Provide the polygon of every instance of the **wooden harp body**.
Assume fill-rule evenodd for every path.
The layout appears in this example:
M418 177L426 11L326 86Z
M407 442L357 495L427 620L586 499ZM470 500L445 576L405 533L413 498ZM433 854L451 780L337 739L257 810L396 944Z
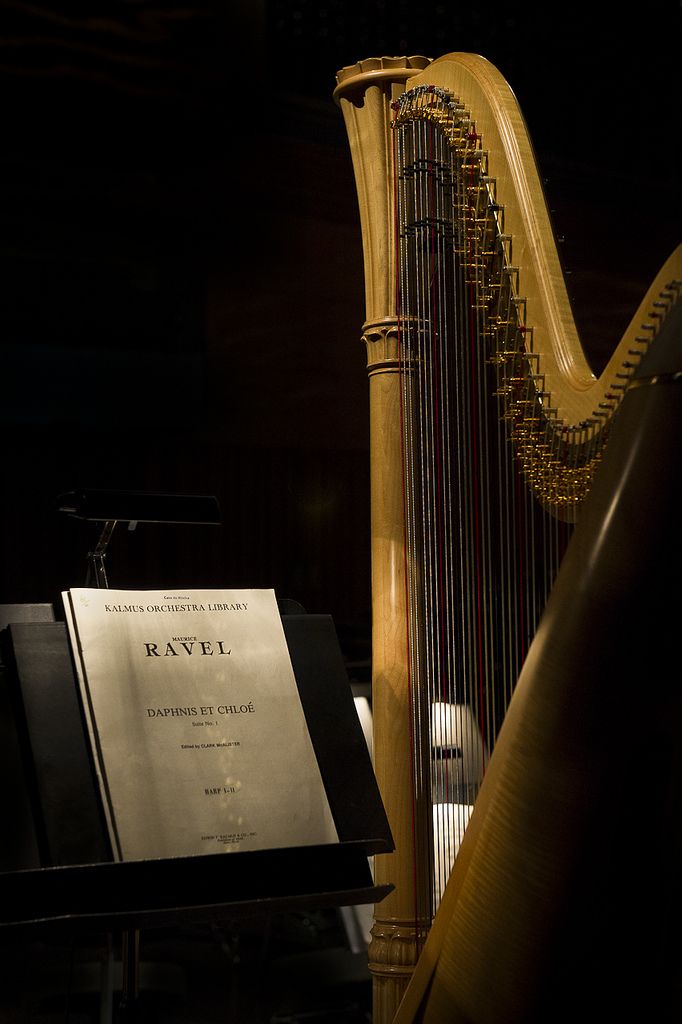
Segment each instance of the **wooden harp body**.
M392 1021L425 942L522 665L561 560L635 372L678 299L682 280L682 251L677 249L657 276L600 377L594 375L583 351L570 307L532 147L516 100L500 73L480 56L456 53L432 62L424 58L377 58L339 71L335 95L346 123L357 184L364 255L366 312L363 336L369 358L371 459L374 765L396 844L396 852L376 860L377 881L396 887L377 909L369 955L375 982L375 1020Z

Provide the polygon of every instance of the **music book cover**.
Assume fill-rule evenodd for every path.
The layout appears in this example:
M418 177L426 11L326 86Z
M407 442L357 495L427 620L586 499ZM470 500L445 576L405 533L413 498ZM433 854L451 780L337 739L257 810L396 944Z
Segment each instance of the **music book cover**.
M77 588L63 594L68 629L107 822L115 859L127 860L337 843L338 835L306 723L273 590L205 590L129 591Z

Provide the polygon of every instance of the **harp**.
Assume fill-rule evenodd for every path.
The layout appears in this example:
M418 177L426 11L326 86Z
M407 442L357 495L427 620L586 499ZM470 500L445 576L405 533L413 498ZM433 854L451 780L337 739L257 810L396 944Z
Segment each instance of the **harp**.
M504 78L482 57L457 53L432 61L421 57L369 59L338 72L335 96L346 122L357 186L364 255L366 318L363 330L369 375L371 451L374 765L396 844L396 852L376 860L377 881L394 883L394 892L377 908L369 953L376 1021L392 1021L424 947L529 648L563 556L639 366L674 309L682 286L682 251L677 249L657 275L600 377L594 376L577 335L531 144L517 104Z

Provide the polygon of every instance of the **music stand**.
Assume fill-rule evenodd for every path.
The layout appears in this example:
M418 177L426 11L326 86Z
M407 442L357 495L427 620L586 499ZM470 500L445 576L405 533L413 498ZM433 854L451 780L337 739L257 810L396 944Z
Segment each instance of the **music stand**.
M306 615L300 606L283 603L280 610L296 679L314 747L337 822L340 843L329 846L229 854L232 878L225 879L215 855L205 858L199 873L215 880L216 898L195 899L197 858L111 863L90 860L0 875L5 908L0 925L18 928L85 928L98 922L109 932L122 934L122 995L119 1011L124 1015L134 1014L139 992L139 929L150 925L223 916L239 917L261 911L280 912L302 907L347 906L353 903L380 902L393 886L375 886L368 871L368 855L391 852L393 843L330 615ZM59 513L102 524L99 542L89 554L89 572L98 587L108 588L104 560L114 528L121 521L133 527L139 522L220 525L218 502L211 497L135 492L80 490L59 496ZM4 639L18 687L28 693L39 675L52 692L70 691L68 680L55 687L47 677L56 664L71 675L68 639L63 622L8 625ZM151 879L160 875L177 882L161 888L164 892L174 890L172 907L161 897L157 905L149 905ZM42 722L42 734L56 734ZM40 715L44 704L36 701Z

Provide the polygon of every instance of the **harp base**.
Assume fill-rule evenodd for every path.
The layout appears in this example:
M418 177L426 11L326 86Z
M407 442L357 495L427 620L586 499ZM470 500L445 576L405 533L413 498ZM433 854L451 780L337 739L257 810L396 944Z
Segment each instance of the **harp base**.
M371 931L372 938L369 948L369 969L373 977L373 1024L389 1024L394 1018L410 979L427 935L429 925L423 922L416 925L413 921L393 919L376 919Z

